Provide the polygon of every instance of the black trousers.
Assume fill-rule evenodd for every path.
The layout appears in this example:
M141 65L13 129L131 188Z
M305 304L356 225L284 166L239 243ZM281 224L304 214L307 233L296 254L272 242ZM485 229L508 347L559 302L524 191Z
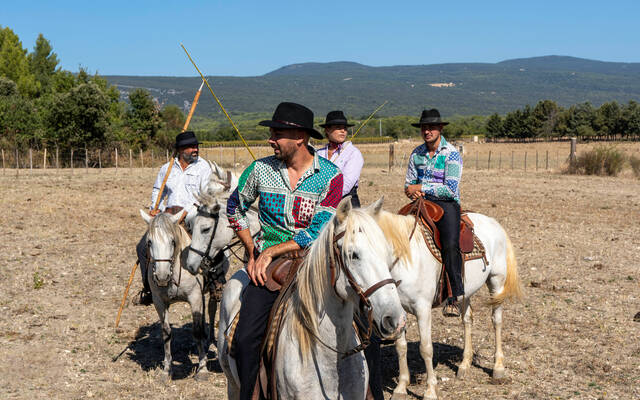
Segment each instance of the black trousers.
M257 286L250 282L243 294L238 323L235 331L233 344L240 382L240 400L250 400L254 389L259 370L261 345L265 335L270 311L280 291L271 291L263 286Z
M148 266L147 262L148 258L147 251L147 233L145 233L137 245L136 248L142 279L143 287L146 292L150 292L150 288L147 275Z
M462 258L459 245L460 235L460 205L454 200L444 200L431 196L425 196L426 199L435 203L442 207L444 211L444 215L439 221L435 223L440 233L440 238L442 249L442 255L444 266L450 280L453 298L464 295L464 288L462 278Z

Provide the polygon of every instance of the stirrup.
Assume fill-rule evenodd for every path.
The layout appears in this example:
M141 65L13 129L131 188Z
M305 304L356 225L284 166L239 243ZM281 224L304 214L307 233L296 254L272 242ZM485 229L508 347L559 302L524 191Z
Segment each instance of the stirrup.
M148 306L152 304L153 304L152 292L148 292L143 289L132 299L132 303L135 305L141 305Z
M454 299L450 298L448 298L443 307L442 312L443 316L448 317L460 317L461 315L461 311L460 302Z

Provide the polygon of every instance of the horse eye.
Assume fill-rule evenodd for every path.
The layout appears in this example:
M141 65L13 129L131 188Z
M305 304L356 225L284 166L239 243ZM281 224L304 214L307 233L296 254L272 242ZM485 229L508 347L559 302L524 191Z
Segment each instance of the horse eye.
M359 259L359 254L357 252L353 252L351 256L351 258L355 260L359 260L360 258Z
M208 233L211 229L211 227L207 227L205 228L204 228L200 231L203 233Z

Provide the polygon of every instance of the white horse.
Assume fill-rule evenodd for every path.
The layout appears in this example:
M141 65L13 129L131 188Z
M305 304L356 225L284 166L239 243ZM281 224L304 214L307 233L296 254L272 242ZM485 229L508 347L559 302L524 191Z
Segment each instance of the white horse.
M390 272L395 281L402 281L398 288L401 301L405 310L417 317L420 339L420 352L425 364L427 375L427 386L424 392L424 399L437 399L436 385L437 381L432 362L433 352L431 333L431 310L442 267L426 246L421 230L419 226L409 241L415 222L414 216L404 216L382 211L376 218L385 235L394 249L394 253L399 259ZM522 296L516 261L511 243L506 233L497 221L482 214L472 213L468 215L473 222L475 232L486 249L487 264L481 259L469 261L465 263L464 283L465 297L462 303L462 319L464 323L464 346L463 359L458 368L457 377L463 379L472 364L473 353L471 337L472 311L470 304L470 297L486 284L490 292L493 310L492 317L495 334L495 348L493 377L499 379L505 377L504 357L502 349L501 331L502 327L502 304L508 297L517 298ZM396 342L399 364L399 374L398 383L393 394L393 399L406 399L406 389L410 379L407 361L407 343L404 331Z
M380 288L369 297L374 325L382 337L396 337L404 328L406 317L399 300L397 290L389 272L393 253L377 224L365 210L351 208L350 198L341 201L334 218L328 222L312 245L308 254L298 272L296 287L287 302L282 331L278 340L278 352L275 357L276 384L280 399L365 399L368 380L368 372L362 351L346 357L342 354L356 347L359 343L352 325L354 312L361 300L357 292L376 286ZM234 274L223 292L218 339L220 363L227 377L228 399L238 399L240 385L235 361L228 353L229 344L224 335L240 308L242 292L249 280L244 269ZM352 274L354 285L348 283L347 274ZM332 271L336 277L335 282L331 281ZM381 209L367 211L373 213Z
M188 234L178 224L181 214L172 215L163 213L153 217L140 209L140 214L149 226L147 234L149 260L148 277L154 304L162 326L162 335L164 346L164 362L163 369L169 380L172 375L171 330L168 316L168 312L170 304L181 301L190 303L193 321L192 332L198 348L199 363L194 377L197 379L204 378L207 371L206 365L207 359L207 343L205 331L203 280L201 275L193 275L182 268L184 256L183 250L189 245L190 240Z
M185 265L186 269L193 274L197 274L204 261L212 268L221 268L225 276L229 268L229 251L228 246L234 239L235 233L229 225L226 212L227 200L237 185L238 181L235 174L226 171L213 162L209 161L212 171L208 184L195 196L199 203L197 212L190 222L192 233L191 243L188 248ZM217 308L217 303L214 297L210 295L208 304L209 326L209 340L214 341L215 316ZM257 211L252 207L247 213L250 225L252 231L257 232L260 226Z

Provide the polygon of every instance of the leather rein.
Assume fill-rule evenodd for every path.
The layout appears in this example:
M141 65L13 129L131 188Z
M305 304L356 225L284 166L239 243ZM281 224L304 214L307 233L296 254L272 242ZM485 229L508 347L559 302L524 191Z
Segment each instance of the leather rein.
M373 308L369 298L374 293L379 289L388 284L393 284L397 286L400 283L391 278L385 279L378 282L366 290L363 290L361 286L357 283L349 269L345 266L344 261L337 243L345 234L345 230L341 233L334 235L332 246L334 255L330 260L331 283L337 295L335 286L339 277L340 270L344 273L347 280L352 288L360 298L359 307L361 313L367 307L367 329L361 338L361 343L349 351L343 352L336 349L327 344L311 331L307 329L323 346L343 356L345 358L364 350L370 344L370 340L373 328Z

